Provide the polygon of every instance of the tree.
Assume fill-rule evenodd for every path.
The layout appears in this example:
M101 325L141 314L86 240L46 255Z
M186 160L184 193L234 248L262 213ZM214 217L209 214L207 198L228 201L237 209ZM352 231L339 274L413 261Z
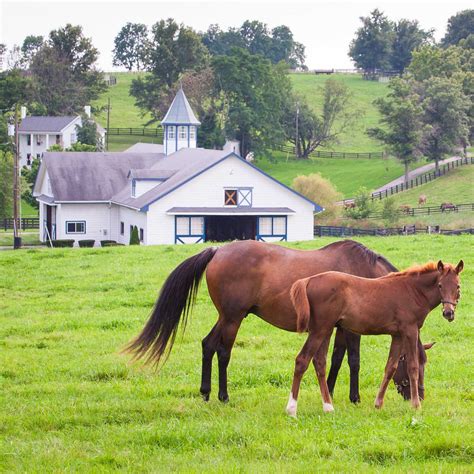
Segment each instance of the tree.
M453 78L451 79L437 77L423 83L423 104L424 114L423 118L426 128L423 150L428 159L435 161L437 171L439 168L439 161L444 155L455 152L457 147L468 142L469 130L468 104L460 83Z
M341 207L336 203L342 199L342 196L333 185L330 180L323 178L320 173L314 173L309 175L300 175L295 178L292 183L292 188L309 199L323 207L325 217L336 217Z
M302 97L289 96L283 120L287 140L296 145L296 154L298 158L309 158L310 154L320 146L329 146L338 143L338 138L354 121L358 115L350 110L351 95L346 85L334 79L329 79L324 83L322 111L318 114L313 111Z
M390 67L390 58L394 34L393 29L393 24L379 9L374 9L368 17L359 17L364 25L356 31L356 38L350 43L349 55L353 60L357 67L361 68L366 72L374 72L379 69L386 69Z
M39 208L39 204L37 200L33 196L32 192L34 187L41 162L39 159L33 159L32 163L30 168L26 167L22 167L21 174L27 184L23 193L21 197L33 207L37 209Z
M140 245L139 233L138 230L137 226L133 226L132 232L131 232L130 236L129 245Z
M32 59L42 47L44 42L44 37L42 36L28 35L24 40L21 48L22 56L22 62L27 68L30 64Z
M421 157L421 149L424 130L423 117L423 109L421 103L421 97L417 94L414 80L395 78L389 84L389 94L384 98L379 98L374 102L381 115L381 123L385 126L367 130L369 135L383 142L391 153L403 163L405 168L405 182L408 183L409 164Z
M138 23L134 23L128 22L120 31L115 38L114 42L113 59L113 64L116 66L125 66L130 72L134 67L139 71L144 65L146 61L147 39L148 31L146 25Z
M98 147L98 140L99 136L97 130L97 124L86 116L82 116L82 126L76 125L76 133L78 142L85 144L94 146L96 150Z
M0 218L11 217L10 213L12 208L13 200L13 156L11 152L0 152Z
M372 211L374 206L372 201L370 192L364 187L360 187L357 192L354 201L355 207L352 208L350 207L345 210L346 214L350 217L354 219L364 219L368 217Z
M402 19L394 25L394 37L390 59L390 64L392 69L398 71L403 72L410 63L411 61L413 51L424 45L429 44L433 41L433 36L434 30L425 31L419 27L418 20L412 21L406 19Z
M452 45L457 45L459 41L467 37L474 32L474 10L471 9L462 11L452 16L448 20L448 22L446 34L440 43L446 47Z
M45 108L49 115L61 115L78 113L84 105L98 98L107 87L100 72L94 67L98 56L97 50L93 47L90 39L84 37L81 27L68 24L67 26L51 32L48 39L31 60L30 70L32 74L33 90L33 98Z
M272 65L269 61L258 55L252 55L245 50L236 47L229 56L216 56L212 62L216 79L216 94L222 96L225 106L225 129L228 137L239 140L243 157L250 151L265 153L268 148L282 142L284 138L284 130L282 126L282 120L284 112L284 104L291 92L291 86L284 64Z

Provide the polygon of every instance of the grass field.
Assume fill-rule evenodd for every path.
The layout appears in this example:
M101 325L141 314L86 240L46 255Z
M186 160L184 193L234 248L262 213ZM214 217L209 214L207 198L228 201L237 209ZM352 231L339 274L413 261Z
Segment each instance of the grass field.
M280 152L272 152L272 161L265 159L257 160L256 165L285 184L290 185L296 176L319 172L324 177L330 180L337 189L345 197L353 197L357 190L362 186L372 190L387 183L403 174L403 166L395 158L375 159L361 159L319 158L304 160L287 159L287 154Z
M0 469L5 472L108 472L113 471L154 472L472 472L474 458L473 405L473 343L471 317L473 311L474 251L471 237L415 236L359 240L379 252L401 268L436 258L456 263L462 257L466 268L462 276L462 298L454 323L445 322L438 309L429 317L421 334L424 342L438 342L430 351L426 377L426 400L421 411L415 414L390 385L383 411L373 409L373 402L385 363L389 340L385 337L364 337L361 350L361 404L355 407L348 402L348 370L344 364L335 393L335 414L323 415L315 375L309 370L303 382L297 421L289 418L284 413L296 355L305 338L276 329L250 315L242 325L229 369L230 402L226 406L217 401L215 386L209 403L203 403L198 393L200 379L201 341L215 322L216 315L203 284L184 338L179 337L170 358L159 374L128 364L127 358L118 354L122 346L142 328L159 289L169 272L183 259L197 252L202 246L170 246L92 249L45 249L0 252ZM293 245L298 248L314 248L330 242L327 238Z
M377 111L372 102L377 98L385 95L387 88L386 84L363 80L361 76L349 74L337 74L332 77L345 83L353 94L353 109L361 113L361 117L354 126L341 137L340 143L333 146L334 150L349 152L369 152L382 150L381 144L366 135L366 129L377 125L379 116ZM107 97L111 99L110 127L143 127L152 117L148 114L142 117L140 111L134 104L134 98L129 95L129 90L132 80L140 75L138 73L114 73L117 78L117 84L111 87L93 104L97 107L101 107L107 104ZM305 96L310 104L317 110L322 106L322 87L329 76L317 76L313 74L290 74L295 91ZM123 149L116 137L110 137L110 151L119 151ZM97 115L98 120L105 128L106 124L106 112ZM130 143L135 143L136 139Z

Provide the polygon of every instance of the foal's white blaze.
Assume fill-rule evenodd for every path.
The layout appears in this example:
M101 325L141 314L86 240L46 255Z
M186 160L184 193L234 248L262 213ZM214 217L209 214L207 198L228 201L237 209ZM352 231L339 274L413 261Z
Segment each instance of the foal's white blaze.
M333 412L334 411L334 407L333 406L331 403L323 403L323 411L327 413L329 412Z
M290 394L288 402L286 409L286 411L289 416L296 417L297 409L297 400L294 399L291 391Z

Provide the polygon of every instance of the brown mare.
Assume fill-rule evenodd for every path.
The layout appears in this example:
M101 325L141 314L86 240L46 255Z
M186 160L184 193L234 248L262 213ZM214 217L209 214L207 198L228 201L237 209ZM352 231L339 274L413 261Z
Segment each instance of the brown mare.
M420 402L418 391L419 365L418 345L419 331L429 313L441 303L443 307L443 316L449 321L453 321L455 309L460 297L460 283L459 274L463 268L462 259L456 267L450 264L437 263L431 262L423 266L415 266L403 272L398 272L374 279L369 279L332 271L299 280L293 284L291 291L291 300L297 313L297 331L302 332L309 331L308 339L296 359L294 377L286 412L295 417L301 379L311 361L316 357L315 366L323 402L323 410L327 412L334 410L325 377L326 356L330 338L334 327L338 324L343 328L358 334L367 335L389 334L393 336L384 377L375 402L376 408L381 408L387 387L397 368L401 354L405 352L410 384L410 397L413 408L419 408Z
M219 400L228 401L227 380L227 370L233 345L242 320L251 313L279 328L295 332L297 328L297 317L289 297L291 285L298 279L331 270L335 270L369 278L376 278L398 270L383 257L373 252L361 244L350 240L336 242L317 250L305 251L286 248L278 245L249 241L232 242L221 247L208 248L181 263L169 276L165 282L149 319L139 336L128 344L126 350L132 353L136 359L144 357L147 362L158 365L163 356L171 350L181 319L184 327L194 301L200 280L205 270L209 294L219 314L218 321L202 342L202 366L201 395L208 401L211 388L212 357L217 353L219 373ZM350 399L354 402L360 401L358 385L360 336L338 329L333 359L335 363L328 382L332 393L346 347L351 374ZM420 343L420 353L424 351Z

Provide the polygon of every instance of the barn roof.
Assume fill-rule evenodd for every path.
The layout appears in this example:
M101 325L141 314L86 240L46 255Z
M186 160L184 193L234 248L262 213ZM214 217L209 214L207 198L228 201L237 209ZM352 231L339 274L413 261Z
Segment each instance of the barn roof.
M138 142L140 143L136 143L127 149L126 148L125 152L130 153L164 153L164 147L162 144L158 144L146 143Z
M80 117L76 115L77 116L28 116L22 119L19 129L19 133L36 132L46 132L59 133L67 126L78 118Z
M199 120L195 116L193 111L186 97L182 88L180 88L177 93L171 105L164 118L161 122L162 125L200 125Z

